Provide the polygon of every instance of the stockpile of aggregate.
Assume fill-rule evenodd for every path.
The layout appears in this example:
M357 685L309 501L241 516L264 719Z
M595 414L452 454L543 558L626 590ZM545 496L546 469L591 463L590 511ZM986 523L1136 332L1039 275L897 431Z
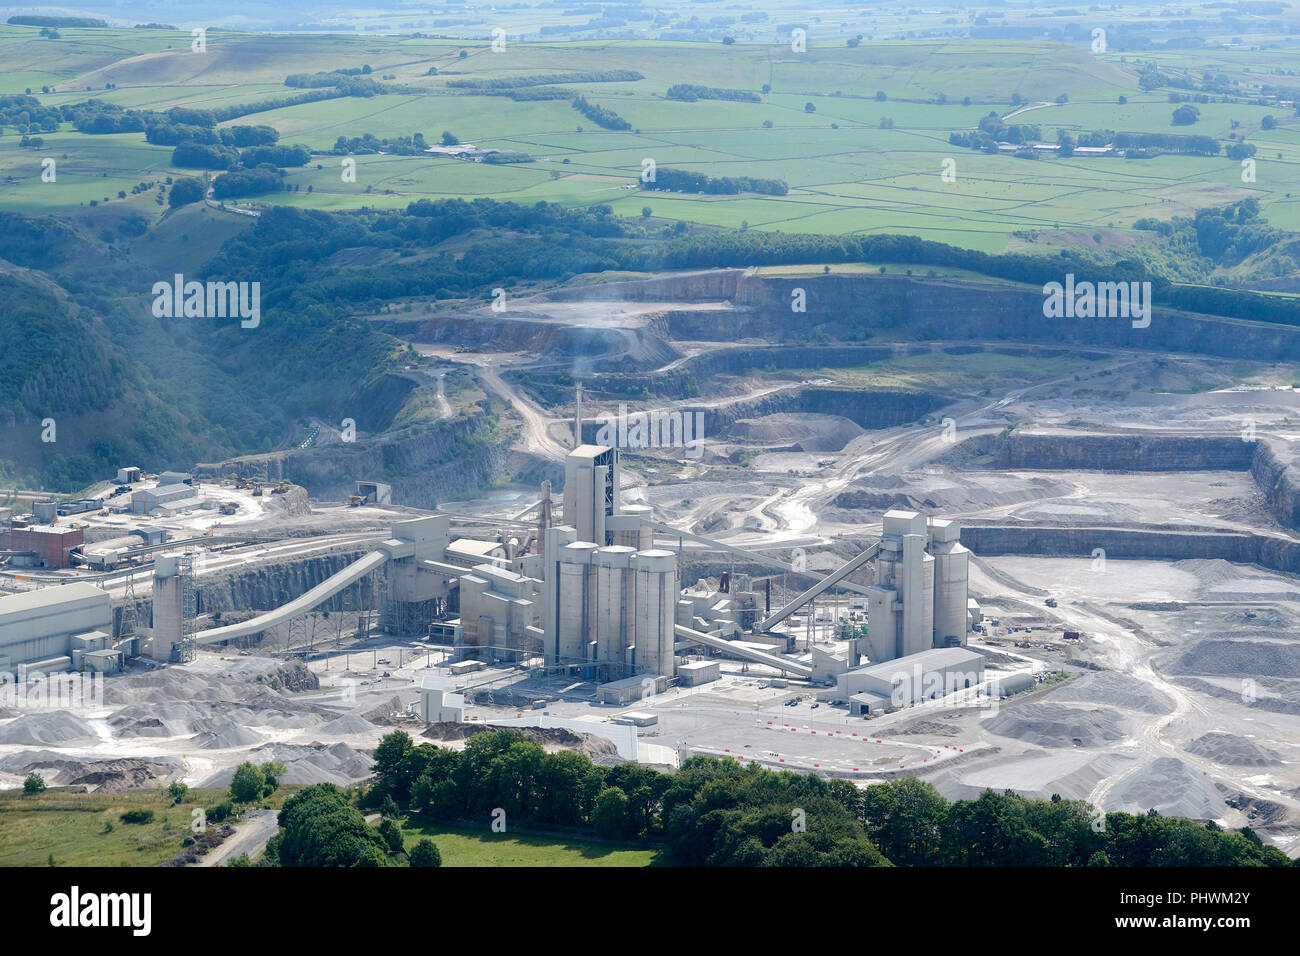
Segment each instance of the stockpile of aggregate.
M1004 708L999 714L983 721L982 726L991 733L1019 740L1039 746L1055 748L1100 747L1124 738L1120 714L1105 708L1084 709L1068 707L1044 701L1029 703L1012 708Z
M1153 809L1164 816L1181 816L1200 820L1220 818L1226 809L1223 800L1213 789L1207 778L1189 768L1180 760L1174 757L1164 757L1157 759L1133 772L1118 783L1110 793L1106 808L1141 814Z
M87 747L100 743L100 738L91 725L84 720L66 711L43 711L24 714L0 727L0 744L30 746L69 747Z
M1220 732L1210 732L1196 739L1186 748L1188 752L1222 764L1234 766L1259 767L1275 765L1281 762L1278 754L1266 748L1261 747L1246 737Z
M193 739L195 744L201 749L227 749L254 745L262 742L262 736L246 727L228 721L216 725L210 730L197 734Z
M180 759L170 757L142 758L107 758L101 759L73 758L50 750L21 751L0 759L0 773L23 777L32 772L39 772L49 786L84 786L97 792L118 793L151 785L169 778L183 769Z
M377 736L381 735L381 729L363 717L349 714L339 717L317 726L316 731L321 733L339 736L357 734L371 734Z
M279 782L297 784L330 783L346 786L372 775L373 759L367 754L356 750L343 743L328 745L317 743L302 745L272 743L248 752L246 759L257 765L270 761L281 761L287 770L280 778ZM227 786L232 778L235 767L223 768L199 784L204 787Z
M1117 707L1161 716L1174 710L1174 702L1169 696L1137 678L1117 671L1101 671L1086 674L1049 693L1047 699L1054 702L1076 702Z

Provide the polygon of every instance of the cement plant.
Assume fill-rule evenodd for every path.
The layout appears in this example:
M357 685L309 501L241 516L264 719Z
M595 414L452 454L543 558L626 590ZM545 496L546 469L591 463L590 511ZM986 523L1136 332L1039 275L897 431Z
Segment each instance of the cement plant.
M519 420L511 469L551 476L421 508L401 504L402 488L361 474L338 498L322 500L277 476L341 446L320 438L288 455L157 472L125 464L86 499L24 501L6 508L0 606L0 669L15 675L10 697L75 674L96 694L56 709L8 708L0 722L0 780L12 788L34 771L56 784L110 790L180 780L197 787L224 785L241 761L280 760L289 784L364 780L377 739L395 727L454 746L475 726L532 728L599 761L672 768L699 754L870 784L917 775L954 800L992 789L1084 799L1105 810L1150 811L1249 827L1293 857L1300 849L1294 649L1299 548L1287 523L1296 389L1275 384L1180 395L1173 383L1216 374L1211 359L1156 351L990 344L782 349L777 370L731 374L726 365L766 346L710 340L707 329L763 323L754 290L791 283L723 271L535 297L504 314L478 314L479 332L518 342L533 334L607 332L607 349L673 355L660 371L706 361L719 371L713 395L636 411L599 393L597 370L546 406L516 382L537 382L547 357L437 344L468 315L427 316L410 325L422 375L466 375L503 398ZM948 357L1018 360L1021 379L977 388L870 390L801 375L800 368L875 361L925 371ZM804 279L814 294L835 276Z
M0 25L0 867L25 869L10 910L54 930L126 926L112 898L133 887L132 929L192 944L195 916L263 890L289 898L236 910L300 946L345 924L374 946L389 888L420 877L370 868L566 868L565 897L604 900L578 883L594 869L637 867L647 882L720 867L765 891L772 871L863 867L873 916L943 898L1012 919L1022 935L1160 917L1172 928L1240 927L1252 888L1300 866L1300 78L1300 1L1216 0L1168 10L1125 2L1058 9L1041 3L816 5L787 0L453 0L329 6L298 0L66 0L7 11ZM373 910L319 918L319 899L345 895ZM845 876L825 874L831 900L844 899Z

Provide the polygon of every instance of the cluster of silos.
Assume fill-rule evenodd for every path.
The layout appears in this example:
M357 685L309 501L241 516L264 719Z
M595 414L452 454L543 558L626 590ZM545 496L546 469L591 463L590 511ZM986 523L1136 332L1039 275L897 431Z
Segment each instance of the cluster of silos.
M676 559L672 552L650 548L641 550L624 544L601 545L578 539L576 529L564 525L546 531L546 565L544 575L547 594L544 628L547 667L592 668L591 676L603 682L638 674L670 676L674 673L674 630L678 585Z
M579 445L566 458L564 497L564 526L547 528L542 545L544 591L544 653L548 667L576 668L603 682L640 674L673 675L676 607L679 592L676 558L672 552L655 549L649 506L619 504L619 465L617 449L598 445Z
M895 659L938 647L967 644L968 550L959 542L960 526L952 520L929 518L915 511L891 510L884 514L881 546L875 562L875 579L868 598L868 653L873 663Z

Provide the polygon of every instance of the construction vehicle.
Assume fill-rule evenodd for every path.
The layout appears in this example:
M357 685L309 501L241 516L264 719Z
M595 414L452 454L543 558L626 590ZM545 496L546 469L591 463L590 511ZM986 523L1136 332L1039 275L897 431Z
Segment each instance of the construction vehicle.
M223 502L219 507L220 514L225 515L233 515L237 513L238 507L234 502Z
M1045 605L1050 608L1057 608L1057 600L1053 598L1049 598L1045 600Z
M259 497L263 496L263 491L261 485L253 485L251 493L253 497Z
M357 495L352 495L348 497L348 502L349 507L359 507L365 504L366 500L365 496Z
M291 485L286 481L282 481L270 491L273 494L283 494L289 491Z

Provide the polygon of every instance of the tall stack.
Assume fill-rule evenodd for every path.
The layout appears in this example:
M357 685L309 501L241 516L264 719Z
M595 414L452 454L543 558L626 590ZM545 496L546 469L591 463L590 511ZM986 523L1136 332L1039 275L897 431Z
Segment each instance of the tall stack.
M579 540L607 544L606 518L618 514L619 484L618 450L608 446L583 444L571 451L565 460L565 483L563 497L564 522L576 530Z
M171 660L173 647L181 642L183 634L184 594L184 583L180 571L180 558L174 555L160 555L155 560L153 574L153 623L151 656L156 661L167 662Z

